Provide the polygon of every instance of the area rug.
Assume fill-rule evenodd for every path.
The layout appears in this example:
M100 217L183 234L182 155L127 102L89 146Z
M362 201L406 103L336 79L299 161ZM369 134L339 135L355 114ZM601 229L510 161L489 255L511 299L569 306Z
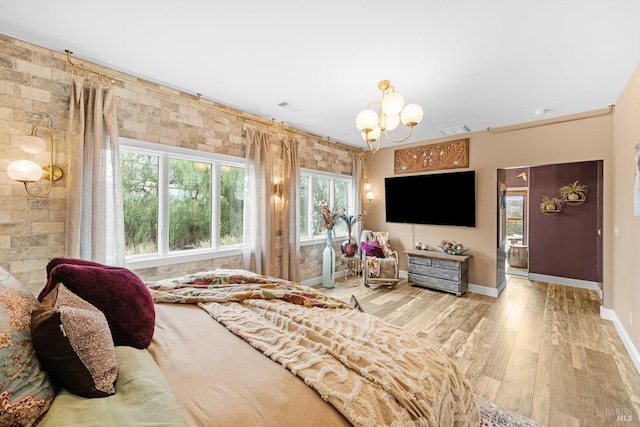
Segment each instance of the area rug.
M481 427L544 427L543 425L535 422L519 414L502 407L482 397L476 395L475 398L481 417L482 422Z

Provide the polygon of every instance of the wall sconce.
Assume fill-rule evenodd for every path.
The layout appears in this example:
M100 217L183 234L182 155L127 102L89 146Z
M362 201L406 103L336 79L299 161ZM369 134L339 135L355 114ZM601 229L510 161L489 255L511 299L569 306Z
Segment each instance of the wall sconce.
M375 197L373 192L371 191L370 191L366 193L367 205L371 204L372 201Z
M282 194L282 183L280 182L278 182L274 184L273 191L276 196L281 196Z
M371 204L371 203L375 196L372 190L372 185L367 179L364 185L364 187L365 193L366 191L365 197L367 201L367 205Z
M17 160L9 164L7 168L7 174L13 180L18 181L23 183L28 194L35 197L45 197L52 191L53 181L58 181L63 175L62 169L53 164L54 149L53 140L53 132L49 127L42 125L37 125L32 130L31 135L18 137L18 146L27 153L32 154L38 154L44 152L47 148L47 144L45 140L37 136L38 129L46 130L48 134L48 146L50 153L49 164L43 167L32 161L28 160ZM28 184L39 180L42 178L46 179L50 182L48 188L44 194L34 194L28 189Z

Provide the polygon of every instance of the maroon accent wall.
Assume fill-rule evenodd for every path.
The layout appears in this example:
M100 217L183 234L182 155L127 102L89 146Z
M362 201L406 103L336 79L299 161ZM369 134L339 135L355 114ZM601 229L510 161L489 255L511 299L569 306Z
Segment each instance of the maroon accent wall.
M507 187L511 188L516 187L529 187L529 167L525 168L506 169L506 181ZM527 181L525 181L520 177L517 176L522 173L527 173Z
M601 252L601 238L598 234L598 219L601 201L601 175L602 161L581 162L531 167L529 177L530 208L529 213L529 272L539 274L597 282L602 282L602 273L598 257ZM577 180L589 186L589 193L586 202L578 206L564 205L560 214L547 216L539 211L539 203L543 196L558 196L558 191L561 186L572 183Z

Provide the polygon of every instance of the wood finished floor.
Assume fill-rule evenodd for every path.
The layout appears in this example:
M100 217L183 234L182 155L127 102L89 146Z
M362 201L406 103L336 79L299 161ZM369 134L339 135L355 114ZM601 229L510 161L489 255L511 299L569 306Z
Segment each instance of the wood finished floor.
M528 280L522 277L508 276L507 287L498 299L468 292L459 298L451 294L410 286L404 279L394 288L380 287L372 290L354 281L338 280L334 289L322 289L327 294L347 301L355 294L365 311L411 331L435 343L459 364L476 393L547 426L640 426L640 377L612 322L599 318L600 300L594 291Z

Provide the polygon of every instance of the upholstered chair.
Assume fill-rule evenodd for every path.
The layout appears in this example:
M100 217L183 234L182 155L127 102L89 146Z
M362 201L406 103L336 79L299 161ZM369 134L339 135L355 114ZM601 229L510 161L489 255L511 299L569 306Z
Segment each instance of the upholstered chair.
M366 286L393 286L397 285L399 279L398 258L398 253L392 249L388 232L380 231L363 230L361 235L360 244L360 249L361 263L363 270L363 281Z

